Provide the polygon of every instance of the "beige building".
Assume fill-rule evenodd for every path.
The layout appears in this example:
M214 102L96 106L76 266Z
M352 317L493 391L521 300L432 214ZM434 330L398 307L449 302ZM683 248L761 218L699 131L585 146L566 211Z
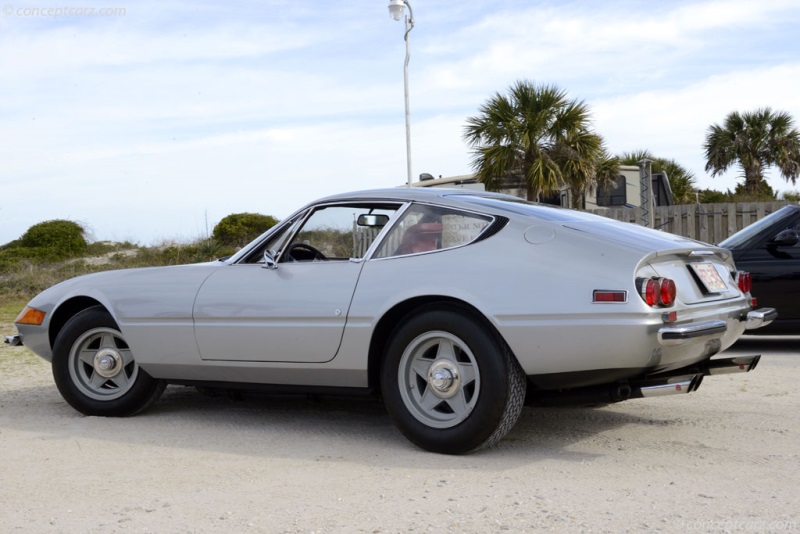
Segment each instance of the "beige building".
M607 207L635 207L642 204L640 170L638 166L623 165L619 167L619 174L616 187L602 187L587 194L581 203L583 209L595 209ZM453 187L484 190L483 184L478 181L474 174L435 178L429 174L420 174L420 180L411 184L415 187ZM665 206L674 204L672 192L665 172L652 173L651 180L652 187L650 192L654 206ZM545 203L567 207L572 205L569 191L565 188L550 197L540 199ZM517 187L511 186L503 188L502 192L524 198L526 197L526 189L521 186Z

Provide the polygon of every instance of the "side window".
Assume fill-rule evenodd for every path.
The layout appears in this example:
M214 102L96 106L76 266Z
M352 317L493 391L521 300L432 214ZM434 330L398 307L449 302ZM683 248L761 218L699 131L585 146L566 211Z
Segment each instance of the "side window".
M627 203L626 194L626 181L624 175L619 175L614 186L601 186L597 188L597 198L596 202L597 206L607 207L612 206L623 206Z
M474 241L491 222L492 218L440 207L421 205L414 205L405 212L402 219L393 227L382 243L375 257L381 258L429 252L458 246Z
M780 224L773 224L768 234L764 236L761 242L758 246L759 249L767 251L770 255L779 257L781 252L785 253L790 252L795 255L800 249L800 240L791 245L792 237L797 238L800 233L800 220L792 221L790 220ZM775 244L780 237L781 244ZM794 236L791 235L794 231Z
M302 214L293 220L280 234L271 239L266 248L274 259L277 255L284 246L288 240L293 234L295 230L303 219Z
M800 220L799 220L793 225L789 227L792 229L799 234L800 234ZM794 246L800 248L800 242Z
M266 250L273 259L277 258L278 254L293 234L302 221L305 214L305 212L298 215L286 224L281 223L282 227L277 234L272 235L267 242L262 244L257 248L250 252L243 263L252 264L262 264L264 261L263 255Z
M293 238L282 254L281 261L314 261L347 260L351 258L362 258L372 243L390 218L397 211L397 206L376 205L352 205L348 206L330 206L317 209L313 212Z
M800 234L800 219L787 227L788 230L794 230L798 234ZM791 252L796 255L797 251L800 250L800 241L799 241L793 245L785 248L795 249Z

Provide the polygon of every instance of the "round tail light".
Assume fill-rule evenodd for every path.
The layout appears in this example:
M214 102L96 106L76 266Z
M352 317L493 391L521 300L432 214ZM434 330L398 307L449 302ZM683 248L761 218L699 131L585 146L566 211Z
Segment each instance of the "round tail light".
M660 301L660 305L666 307L672 306L675 300L676 294L676 286L673 280L667 278L663 278L659 280L660 284L660 295L659 293Z
M645 281L642 286L641 294L646 303L650 306L654 307L658 305L659 285L657 279L652 278Z
M647 279L638 279L637 282L641 296L646 303L652 307L669 307L674 304L676 297L676 285L673 280L666 278L651 278Z

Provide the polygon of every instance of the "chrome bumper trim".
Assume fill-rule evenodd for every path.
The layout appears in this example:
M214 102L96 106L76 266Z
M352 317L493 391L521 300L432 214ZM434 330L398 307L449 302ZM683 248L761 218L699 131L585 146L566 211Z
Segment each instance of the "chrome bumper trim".
M692 324L670 327L663 327L658 330L658 340L661 345L668 346L673 346L682 344L687 340L696 338L724 333L727 329L727 322L720 320L703 323Z
M22 346L23 344L21 335L17 334L17 335L10 336L6 336L5 339L5 343L10 345L11 346Z
M768 325L778 317L777 311L773 308L763 308L747 312L745 329L748 330L756 329Z

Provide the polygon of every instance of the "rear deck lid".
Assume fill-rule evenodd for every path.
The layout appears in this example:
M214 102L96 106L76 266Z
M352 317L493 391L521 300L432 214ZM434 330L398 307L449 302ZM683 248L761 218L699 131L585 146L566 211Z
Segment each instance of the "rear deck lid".
M672 279L675 283L678 293L678 298L686 304L693 304L735 298L741 295L733 275L733 271L730 264L723 259L714 249L696 249L694 250L685 250L663 251L658 253L647 262L645 270L653 270L656 276Z

